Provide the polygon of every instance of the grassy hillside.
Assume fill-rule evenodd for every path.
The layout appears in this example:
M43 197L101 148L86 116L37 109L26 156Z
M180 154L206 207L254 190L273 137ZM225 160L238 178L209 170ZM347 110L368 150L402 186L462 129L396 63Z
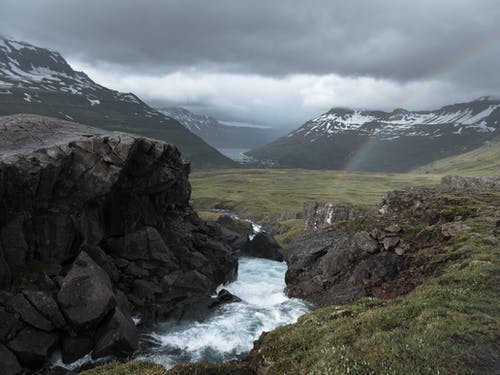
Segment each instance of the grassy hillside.
M500 175L500 142L490 146L484 146L469 152L460 155L439 160L430 164L425 165L414 170L414 173L452 174L473 176L474 175Z
M283 210L302 212L303 201L312 200L355 203L365 205L377 204L387 191L411 185L429 185L439 183L440 175L394 174L292 169L282 169L264 170L260 169L248 170L227 169L215 171L197 171L192 173L190 178L193 190L192 197L196 208L202 211L207 210L216 206L232 210L243 216L266 222L277 222Z

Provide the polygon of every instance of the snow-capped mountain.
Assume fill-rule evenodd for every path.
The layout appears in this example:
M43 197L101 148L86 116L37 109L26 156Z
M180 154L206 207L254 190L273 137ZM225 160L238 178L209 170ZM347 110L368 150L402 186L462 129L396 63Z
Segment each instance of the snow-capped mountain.
M335 108L309 121L296 130L268 145L251 151L249 155L259 160L279 166L295 166L311 168L333 168L363 170L403 171L445 156L450 156L479 146L485 141L494 137L500 133L500 101L490 97L483 97L473 101L445 106L437 110L425 111L412 111L397 109L391 112L377 111L369 111Z
M231 126L223 124L211 116L196 114L182 107L168 107L168 108L157 109L167 116L175 119L185 126L189 130L200 137L212 146L220 148L240 148L247 149L257 147L265 144L276 138L271 129L245 126Z
M0 39L0 88L4 88L3 93L10 88L22 88L80 95L86 98L90 106L99 105L101 100L97 99L104 95L111 95L114 99L126 102L138 104L142 103L133 93L122 93L114 90L110 90L94 82L83 72L74 71L58 52L33 46L27 43L4 39ZM30 98L27 94L25 100L29 102Z
M234 166L235 164L201 139L187 130L179 122L148 106L132 93L124 93L101 86L92 80L83 72L74 71L62 56L58 52L36 46L23 42L0 38L0 115L4 115L23 112L59 117L110 130L117 130L133 132L175 144L181 149L184 157L198 167Z
M362 135L377 136L381 139L388 140L396 139L403 136L426 136L434 138L449 134L484 133L493 133L497 129L500 116L500 111L494 112L500 108L500 102L488 97L484 97L472 102L447 106L435 111L409 111L402 109L397 109L390 113L379 111L366 111L343 109L333 109L308 122L287 136L302 135L313 141L317 137L332 137L336 134L347 133Z

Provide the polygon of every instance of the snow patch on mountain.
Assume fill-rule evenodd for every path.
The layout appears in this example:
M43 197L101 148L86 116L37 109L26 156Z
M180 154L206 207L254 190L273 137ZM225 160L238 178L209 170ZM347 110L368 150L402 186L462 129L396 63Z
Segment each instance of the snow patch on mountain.
M350 134L366 136L375 136L383 140L392 140L402 137L424 137L437 138L447 134L463 135L469 132L480 133L496 132L500 113L500 102L490 97L484 97L472 102L449 106L433 111L410 111L398 109L390 113L379 111L366 111L335 108L311 120L287 136L288 138L299 137L305 137L311 142L323 137L332 137L338 134Z

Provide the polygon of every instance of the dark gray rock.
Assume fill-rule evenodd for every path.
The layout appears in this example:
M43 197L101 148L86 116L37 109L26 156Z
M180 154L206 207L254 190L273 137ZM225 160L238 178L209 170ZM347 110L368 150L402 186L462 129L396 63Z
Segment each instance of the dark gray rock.
M58 336L54 333L48 333L29 327L27 327L17 334L17 336L7 344L8 348L15 354L23 366L31 368L36 368L38 367L48 360L50 354L55 347L58 341Z
M91 352L94 346L94 340L90 337L84 336L80 336L74 337L67 335L62 338L61 349L62 359L64 363L71 363Z
M25 325L20 321L14 312L10 312L4 311L0 309L0 342L5 343L11 340Z
M41 291L24 291L24 295L31 303L36 309L39 312L57 328L62 329L66 327L66 322L61 312L57 303L51 294L47 292Z
M287 286L287 294L292 297L299 297L311 302L318 306L350 303L362 297L370 295L372 287L391 280L403 269L402 259L393 253L379 252L374 239L365 231L352 234L343 230L324 229L309 233L290 244L286 252L286 259L288 268L285 279Z
M127 356L133 353L138 347L138 337L136 328L131 318L127 316L117 307L108 319L99 329L96 344L92 353L92 357L95 359L110 355L119 356Z
M353 240L358 248L364 253L370 253L370 254L374 253L378 251L378 241L377 241L371 237L369 233L365 231L360 231L362 232L358 232L353 235Z
M134 287L132 293L138 298L142 301L150 302L155 300L154 299L155 294L159 294L163 291L161 287L153 283L146 280L134 280Z
M54 329L54 325L39 312L33 306L25 297L23 294L17 294L10 300L10 305L14 311L18 312L22 320L32 326L39 329L49 332Z
M0 374L5 375L17 375L22 373L22 369L15 355L3 345L0 343Z
M130 134L109 132L55 119L30 115L18 115L0 119L0 288L14 288L9 285L11 279L17 290L46 290L48 295L26 295L28 302L39 315L61 331L66 331L78 338L90 335L109 318L118 298L122 311L127 310L127 299L135 302L134 312L150 311L154 317L160 309L173 310L178 305L182 315L195 299L208 298L219 284L234 280L237 270L237 258L229 244L215 233L220 230L201 221L189 205L191 189L188 179L190 169L175 146ZM49 329L23 313L23 320L3 304L4 299L0 290L0 316L5 318L0 324L0 339L7 341L15 340L27 323ZM145 303L132 294L138 278L155 286L154 301ZM8 275L9 271L22 267L26 269L35 262L43 267L35 272ZM57 301L66 326L52 303L46 297L58 289ZM177 275L168 283L159 283L165 275ZM9 323L9 329L3 326L4 321Z
M136 278L141 278L149 276L149 272L146 270L140 267L134 262L130 262L127 266L123 271L125 273Z
M184 291L188 294L196 293L200 294L204 294L213 288L211 281L205 275L200 272L194 270L185 273L181 273L176 279L173 285L174 288L180 291Z
M385 230L384 231L390 234L396 234L402 231L399 225L397 224L392 224L383 229Z
M176 269L177 261L175 256L164 242L161 236L155 228L151 227L147 227L140 230L122 237L116 238L111 238L106 241L106 244L110 252L130 261L143 260L155 260L162 263L167 264Z
M106 272L95 263L85 252L81 252L73 264L72 268L65 278L62 286L57 296L59 304L65 316L74 329L78 331L86 331L97 326L114 307L116 303L110 280Z
M243 248L241 254L248 256L263 258L279 261L283 261L284 259L281 247L272 236L265 232L261 232L256 234L254 238Z
M86 252L94 261L98 265L107 273L111 280L115 282L119 280L119 271L117 267L112 258L103 251L100 247L88 244L84 244L80 247L80 251Z
M218 294L215 300L211 303L209 307L212 308L225 304L232 303L241 302L242 300L238 297L234 295L227 290L225 289L221 289L218 293Z
M391 250L395 248L400 242L400 238L398 237L385 237L383 240L383 245L385 250Z
M11 275L10 268L5 259L3 251L1 245L0 248L0 290L9 288L11 283Z

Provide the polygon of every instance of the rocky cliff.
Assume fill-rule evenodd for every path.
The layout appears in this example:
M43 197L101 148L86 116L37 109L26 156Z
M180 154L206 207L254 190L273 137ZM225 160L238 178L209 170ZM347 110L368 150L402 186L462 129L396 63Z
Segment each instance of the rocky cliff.
M500 177L473 177L445 176L439 188L417 187L388 193L380 204L378 212L352 207L337 206L312 202L305 205L304 215L307 229L314 229L288 246L285 252L288 269L286 276L287 292L291 296L305 299L319 306L346 304L367 296L390 298L407 293L436 270L424 266L436 253L436 249L450 238L458 235L468 227L462 222L477 213L470 205L462 204L463 194L485 191L500 191Z
M220 230L201 221L190 207L189 165L184 162L176 146L134 135L105 131L55 119L31 115L16 115L0 118L0 339L1 373L18 374L21 367L38 368L44 364L53 350L61 350L64 362L71 362L90 352L94 358L110 355L130 355L137 347L137 332L131 318L131 313L141 313L144 319L181 315L191 306L207 299L217 285L236 278L237 260L231 248L220 240Z

